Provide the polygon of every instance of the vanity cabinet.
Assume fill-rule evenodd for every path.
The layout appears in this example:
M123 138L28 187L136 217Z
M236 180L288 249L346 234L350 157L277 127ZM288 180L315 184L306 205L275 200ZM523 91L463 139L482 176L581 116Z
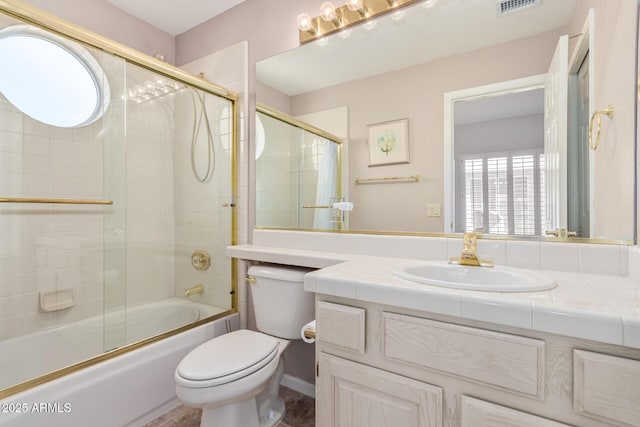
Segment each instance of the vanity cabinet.
M483 427L640 426L640 350L461 319L325 295L316 295L317 342L316 423L318 427L410 426Z

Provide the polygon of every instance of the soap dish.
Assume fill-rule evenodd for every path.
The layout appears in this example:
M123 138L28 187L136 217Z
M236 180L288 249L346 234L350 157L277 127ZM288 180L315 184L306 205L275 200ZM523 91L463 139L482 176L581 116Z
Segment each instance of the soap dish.
M40 310L43 312L52 312L67 309L75 306L75 296L73 287L49 292L39 292Z

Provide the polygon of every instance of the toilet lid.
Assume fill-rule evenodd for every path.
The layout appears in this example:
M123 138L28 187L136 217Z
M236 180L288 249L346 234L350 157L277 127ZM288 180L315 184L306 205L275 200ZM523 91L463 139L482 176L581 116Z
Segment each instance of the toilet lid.
M239 330L215 338L199 346L186 355L177 368L177 374L184 379L194 381L203 381L232 376L229 380L248 375L262 367L272 359L278 348L278 339L259 332L247 330Z

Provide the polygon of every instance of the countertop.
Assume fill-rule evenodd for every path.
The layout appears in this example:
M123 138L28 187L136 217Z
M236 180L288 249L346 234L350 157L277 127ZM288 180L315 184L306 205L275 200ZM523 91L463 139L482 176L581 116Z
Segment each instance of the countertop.
M256 261L319 268L305 276L305 290L317 293L458 317L464 319L481 321L636 348L640 348L640 284L627 277L542 270L538 270L552 277L557 283L556 287L548 291L517 293L510 293L458 290L417 283L397 277L392 272L422 262L415 259L391 258L305 250L246 245L227 247L227 255L236 258Z

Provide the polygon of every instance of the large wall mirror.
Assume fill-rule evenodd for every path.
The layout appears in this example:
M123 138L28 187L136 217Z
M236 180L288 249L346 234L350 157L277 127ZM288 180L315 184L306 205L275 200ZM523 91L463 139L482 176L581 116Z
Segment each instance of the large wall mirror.
M582 238L633 241L635 234L634 169L637 90L636 55L637 2L633 0L548 0L511 3L523 6L502 13L495 0L443 0L417 3L398 12L256 63L257 101L341 138L340 188L334 191L343 199L354 203L351 211L344 212L344 229L376 231L446 233L475 230L494 235L540 236L567 233ZM321 179L310 179L314 182L303 187L301 180L289 180L286 191L309 192L316 206L331 206L331 191L325 191L326 202L316 198ZM330 223L274 223L261 212L263 203L257 194L257 226L331 229ZM263 129L265 150L289 156L291 144L267 126ZM263 156L256 161L257 175L282 170L283 160L271 165L272 156ZM300 218L301 203L286 206Z

